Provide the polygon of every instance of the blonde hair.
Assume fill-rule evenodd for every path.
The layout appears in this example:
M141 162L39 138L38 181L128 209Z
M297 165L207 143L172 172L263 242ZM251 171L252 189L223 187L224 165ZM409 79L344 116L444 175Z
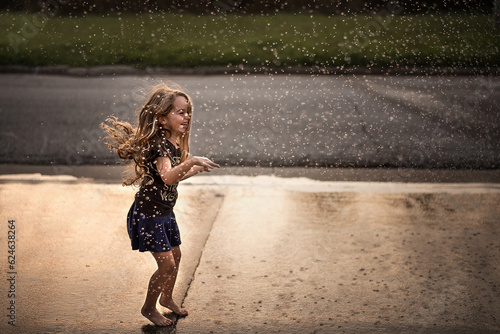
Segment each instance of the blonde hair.
M161 85L156 87L142 108L139 113L138 125L135 129L130 123L119 121L113 116L107 118L100 126L109 134L103 139L108 148L115 151L121 159L132 159L135 173L136 174L124 180L123 185L132 185L137 183L145 177L147 168L145 155L153 141L158 139L161 135L161 131L166 131L168 137L172 136L169 130L161 126L159 118L165 116L174 109L174 99L180 96L184 97L188 102L188 108L187 112L192 115L193 108L191 100L187 94L179 90L171 88L165 85ZM181 150L181 157L180 161L183 162L189 157L189 135L191 127L191 120L190 118L185 134L179 138L178 143Z

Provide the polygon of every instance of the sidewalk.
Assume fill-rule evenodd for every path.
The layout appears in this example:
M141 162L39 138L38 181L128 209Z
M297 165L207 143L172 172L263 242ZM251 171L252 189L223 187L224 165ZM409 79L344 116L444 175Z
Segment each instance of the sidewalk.
M175 329L152 327L139 313L148 279L155 266L151 256L131 251L124 226L125 218L135 190L112 183L103 183L71 176L15 175L0 175L1 240L7 240L7 220L15 220L16 237L15 328L8 325L4 315L0 331L11 333L256 333L500 333L500 294L498 290L500 237L500 183L425 183L321 181L294 177L213 175L195 177L179 187L180 198L175 210L181 225L183 260L175 295L190 312L190 316L178 320ZM9 288L5 279L0 292L5 297ZM4 313L10 300L3 297ZM9 269L3 260L4 273Z

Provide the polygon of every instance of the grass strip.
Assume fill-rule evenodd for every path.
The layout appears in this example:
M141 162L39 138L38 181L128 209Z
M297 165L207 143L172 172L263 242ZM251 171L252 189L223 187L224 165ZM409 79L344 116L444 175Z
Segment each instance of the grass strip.
M124 14L119 16L49 17L40 13L31 15L2 12L0 16L0 27L5 33L0 36L0 65L62 65L79 66L125 64L140 67L152 66L171 67L225 66L230 65L259 66L378 66L382 67L417 66L455 66L459 67L500 66L500 32L493 29L493 16L470 14L432 14L407 16L375 15L333 16L281 13L274 15L226 15L222 16L181 14Z

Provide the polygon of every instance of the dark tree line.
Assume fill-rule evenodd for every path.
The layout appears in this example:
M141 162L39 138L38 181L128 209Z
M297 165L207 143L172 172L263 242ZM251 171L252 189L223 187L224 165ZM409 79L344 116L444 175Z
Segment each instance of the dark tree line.
M63 15L79 15L91 13L181 11L197 13L225 13L229 12L250 13L271 13L279 11L308 12L314 12L328 14L350 14L364 12L382 11L395 12L402 14L420 13L432 11L492 12L496 0L427 0L407 1L385 0L338 0L334 1L312 0L287 0L275 1L259 0L255 1L241 0L203 0L199 1L181 0L96 0L4 0L0 5L0 10L18 11L30 13L46 11Z

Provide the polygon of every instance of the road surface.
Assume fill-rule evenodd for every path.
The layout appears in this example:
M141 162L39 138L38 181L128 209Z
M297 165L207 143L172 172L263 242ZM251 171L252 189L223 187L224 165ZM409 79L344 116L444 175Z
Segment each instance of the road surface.
M191 145L193 154L208 156L227 166L413 167L426 168L499 168L500 155L500 78L492 76L455 76L297 75L132 76L81 77L15 74L0 74L0 163L76 165L89 164L113 164L118 160L101 142L103 134L99 125L106 117L113 114L124 120L136 122L137 112L154 85L160 82L176 82L192 96L195 106Z

